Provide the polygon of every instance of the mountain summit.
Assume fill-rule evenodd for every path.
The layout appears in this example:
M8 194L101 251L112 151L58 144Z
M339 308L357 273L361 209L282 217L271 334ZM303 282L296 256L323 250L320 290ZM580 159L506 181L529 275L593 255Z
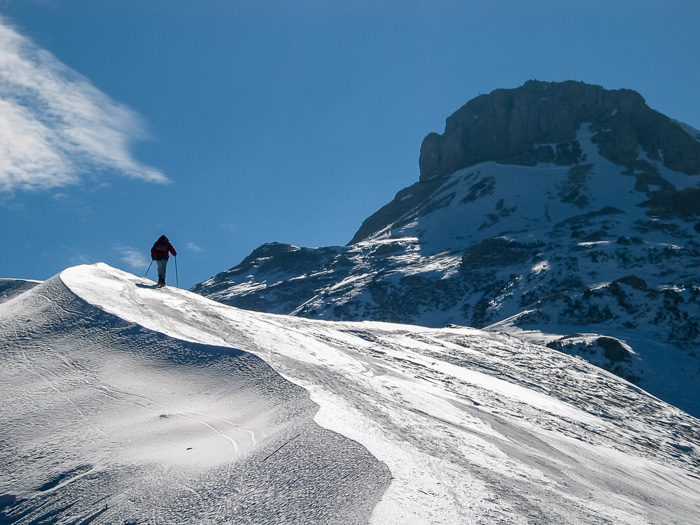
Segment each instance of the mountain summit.
M648 160L659 162L668 169L690 175L700 174L700 134L648 107L640 94L631 90L607 90L600 86L571 81L561 83L530 81L515 89L500 89L473 99L447 119L444 134L430 133L423 141L419 157L420 175L419 184L412 187L417 196L422 196L438 186L441 177L483 162L528 166L535 166L540 163L568 166L579 165L583 160L577 134L584 124L602 157L620 166L637 171L641 187L658 182L667 189ZM403 215L413 203L400 200L381 209L364 223L351 242L357 242L386 226Z
M380 320L433 326L466 325L507 333L585 358L697 416L700 412L700 280L697 269L700 262L700 132L650 109L640 94L630 90L611 90L578 82L551 83L531 81L516 89L502 89L473 99L447 119L444 134L429 133L421 146L419 179L365 221L347 247L304 248L277 243L263 245L235 267L193 288L197 292L224 303L249 309L336 320Z
M700 144L686 133L678 124L647 106L641 95L631 90L607 90L599 86L572 81L559 83L531 81L516 89L502 89L473 99L447 119L444 135L431 133L423 141L420 158L421 181L439 175L447 175L461 169L487 161L530 166L543 162L571 165L579 159L569 148L557 149L554 145L576 141L578 131L585 122L594 134L592 139L599 147L601 155L617 164L626 166L640 159L640 148L653 160L662 161L664 166L690 175L700 173Z

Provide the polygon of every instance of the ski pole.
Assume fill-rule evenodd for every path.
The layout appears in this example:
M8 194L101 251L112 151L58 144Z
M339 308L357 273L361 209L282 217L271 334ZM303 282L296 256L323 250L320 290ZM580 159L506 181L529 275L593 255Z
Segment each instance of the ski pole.
M178 257L174 256L175 265L176 275L176 286L179 291L179 280L178 271L177 258Z
M153 262L153 260L151 260L151 261L146 272L144 276L145 279L147 275Z

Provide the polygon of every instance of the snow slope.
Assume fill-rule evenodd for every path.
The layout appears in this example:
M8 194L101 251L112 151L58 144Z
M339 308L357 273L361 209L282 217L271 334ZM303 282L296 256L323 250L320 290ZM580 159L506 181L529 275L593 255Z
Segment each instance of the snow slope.
M695 523L700 509L700 421L579 358L504 335L469 329L437 329L373 322L328 322L238 310L182 290L152 288L151 282L101 264L72 268L0 305L0 394L5 401L0 419L0 521L26 523L42 518L74 523L210 522L272 523Z
M57 277L0 306L0 394L3 400L0 433L0 523L170 523L365 523L390 479L388 469L357 444L312 422L317 408L302 389L283 379L259 358L228 346L221 347L174 339L95 308L72 293ZM160 297L148 298L151 289L139 289L120 275L115 278L90 278L91 271L65 271L66 281L82 275L97 294L108 296L116 285L130 285L134 305L159 307L159 299L177 297L164 290Z
M32 288L40 283L40 281L15 279L0 279L0 303L4 302L21 293Z
M656 396L692 414L700 417L700 218L698 177L674 171L640 151L636 167L620 166L602 155L588 122L578 129L575 142L580 161L576 164L541 163L528 167L488 161L406 187L368 222L384 224L383 215L393 216L392 222L346 247L303 248L275 243L261 246L235 267L196 286L191 290L223 303L248 309L320 319L349 321L372 320L441 327L453 324L495 329L517 336L526 332L552 334L550 342L563 352L576 354L636 384ZM611 354L592 342L602 336L619 340L617 345L630 347L633 352L608 359ZM571 343L579 333L598 334L590 343Z

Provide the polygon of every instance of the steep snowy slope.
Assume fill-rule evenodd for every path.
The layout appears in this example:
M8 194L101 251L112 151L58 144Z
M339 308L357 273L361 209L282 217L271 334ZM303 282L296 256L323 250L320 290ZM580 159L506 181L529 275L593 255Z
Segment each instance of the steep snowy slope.
M39 281L15 279L0 279L0 303L4 302L21 293L32 288L40 283Z
M150 282L101 264L77 267L0 305L0 393L5 401L0 422L0 490L3 520L21 523L54 518L67 522L161 522L348 523L370 521L374 523L694 523L700 510L700 421L578 358L507 336L463 328L434 329L392 324L318 321L238 310L184 291L152 288Z
M127 321L83 301L57 277L0 306L0 394L3 404L0 426L0 523L365 523L389 481L389 470L354 441L318 427L312 420L318 408L305 391L282 378L259 358L237 349L176 339ZM114 288L129 284L131 302L147 309L152 289L139 289L122 276L103 271L101 280L93 270L65 271L66 279L83 277L96 294L108 297Z
M699 133L649 108L639 94L626 90L611 91L577 82L553 83L529 82L518 89L497 91L474 99L448 118L444 135L428 134L421 149L421 177L363 223L351 243L345 247L303 248L281 244L264 244L239 264L192 289L206 296L236 307L329 320L377 320L437 327L455 324L508 332L583 357L695 415L700 416L700 161Z

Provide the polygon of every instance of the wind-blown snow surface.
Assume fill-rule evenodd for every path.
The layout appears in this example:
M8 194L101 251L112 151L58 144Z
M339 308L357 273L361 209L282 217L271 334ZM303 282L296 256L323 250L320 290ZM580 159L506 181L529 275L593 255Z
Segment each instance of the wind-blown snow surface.
M84 302L57 277L0 305L0 394L3 400L0 421L0 523L186 523L365 523L389 481L389 470L355 442L320 427L312 421L317 408L304 390L283 379L257 356L229 347L208 346L195 342L196 336L184 341L142 327ZM172 302L176 292L142 289L107 267L65 271L61 279L93 288L91 293L108 299L117 290L128 293L118 303L124 318L133 318L140 308L153 308L153 316L167 318L168 305L197 308L197 302ZM169 324L180 325L176 317Z
M63 522L149 522L354 523L695 523L700 512L700 421L585 361L507 336L470 329L434 329L391 324L318 321L239 310L181 290L149 288L150 282L100 264L74 268L0 305L0 394L4 400L0 424L0 491L5 523L55 518Z
M17 279L0 279L0 303L4 302L21 293L32 288L40 283L40 281L25 280Z

